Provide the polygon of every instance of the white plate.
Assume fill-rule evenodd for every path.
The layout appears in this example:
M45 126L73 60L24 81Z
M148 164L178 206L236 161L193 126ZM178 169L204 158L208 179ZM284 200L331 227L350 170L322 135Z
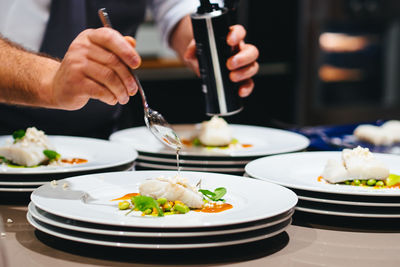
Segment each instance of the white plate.
M129 193L138 192L138 186L142 181L162 176L167 177L174 177L177 173L173 171L136 171L134 172L118 172L80 176L61 180L56 188L48 184L43 185L33 192L31 196L32 202L41 209L56 215L86 222L111 225L158 228L177 228L210 227L222 226L255 221L270 218L293 208L297 202L297 196L290 190L280 186L259 180L224 174L193 172L181 172L181 176L187 178L191 184L196 184L201 179L202 188L213 190L222 186L227 189L227 194L224 198L227 202L233 205L232 209L217 213L206 213L190 211L186 214L161 217L143 216L131 214L125 217L126 211L120 211L117 207L118 203L109 201ZM95 199L98 201L82 201L89 195L89 199ZM68 184L68 189L63 188L62 184Z
M344 205L359 206L363 206L382 207L400 207L400 203L387 203L369 202L353 201L349 201L330 199L318 198L298 195L299 200L305 200L309 201L325 203L334 204Z
M186 156L209 157L256 157L274 154L297 151L304 149L309 146L309 140L302 135L289 131L265 127L230 124L234 136L242 144L251 144L253 147L234 149L226 149L186 148L182 149L180 153L183 159ZM166 147L154 137L146 127L137 127L122 130L114 133L110 136L110 140L123 143L134 147L139 152L168 155L175 154L175 151ZM194 136L198 130L199 124L194 124L190 125L173 125L174 129L180 137L189 139Z
M37 187L33 187L25 188L27 187L23 187L21 188L0 188L0 192L33 192L36 188Z
M373 218L400 218L400 214L384 214L364 213L346 212L340 211L315 209L313 208L309 208L298 206L297 205L295 209L301 211L311 213L327 215L340 216L354 217Z
M251 161L249 160L236 160L238 161L233 160L227 161L229 160L199 160L181 159L180 157L179 162L180 164L195 165L223 165L228 167L231 166L235 166L239 165L243 166ZM140 155L139 153L138 160L141 161L141 160L162 163L167 163L176 164L177 162L176 158L169 158L153 156Z
M51 136L50 134L49 139L55 147L58 153L61 154L62 158L83 158L88 160L88 163L77 164L66 166L43 166L32 168L12 168L4 164L0 165L0 175L23 174L52 174L89 171L100 169L104 169L126 164L128 164L136 159L138 155L136 151L121 144L105 140L81 137L63 136ZM11 139L11 136L0 136L0 144L4 145L7 139Z
M118 230L114 227L108 227L104 225L84 223L66 218L53 215L37 208L31 201L28 206L28 211L32 217L41 222L61 228L82 232L105 235L139 237L153 237L157 238L164 237L168 238L173 237L193 237L217 235L222 235L238 233L256 230L272 226L290 219L293 214L293 210L280 216L276 219L267 221L264 220L253 224L235 227L236 228L230 228L215 230L211 230L207 228L210 231L180 232L170 232L156 231L150 232L145 229L135 228L130 228L132 229L118 227Z
M330 184L318 181L318 178L321 174L328 159L334 159L341 160L341 152L302 152L298 153L294 153L264 157L253 161L246 165L245 169L246 173L252 177L282 185L291 188L317 192L321 192L339 194L349 194L367 196L400 196L400 189L395 188L387 189L376 189L365 187L334 184ZM381 160L389 169L392 174L400 174L400 156L395 155L374 153L377 159Z
M180 165L181 170L184 171L193 171L214 172L229 172L238 173L243 172L244 174L244 168L220 168L214 167L216 168L208 167L190 167L182 166ZM148 163L137 161L135 166L146 167L144 168L163 170L177 170L177 166L166 165L160 164L156 164Z
M105 246L130 248L151 249L183 249L204 248L224 246L248 243L268 238L276 235L284 231L291 222L291 218L282 223L280 227L273 228L274 226L271 229L267 228L263 233L251 235L251 234L246 235L242 238L235 239L233 238L230 239L228 234L223 240L220 241L200 243L178 243L178 240L171 244L167 243L158 244L155 240L154 243L140 243L133 238L130 241L122 242L117 237L113 238L109 236L90 234L85 234L56 227L44 224L34 219L29 212L27 215L27 219L29 223L37 229L50 235L77 242ZM194 237L192 237L193 241L191 242L196 242Z
M39 186L44 184L49 181L37 181L29 182L13 181L15 182L9 181L0 181L0 186L4 185L9 186Z

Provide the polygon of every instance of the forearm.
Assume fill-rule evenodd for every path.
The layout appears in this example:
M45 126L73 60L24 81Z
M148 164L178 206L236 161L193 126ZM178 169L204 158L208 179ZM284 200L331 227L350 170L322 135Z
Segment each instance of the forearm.
M60 63L56 60L29 52L11 43L0 38L0 102L11 104L35 106L39 106L51 108L55 107L52 92L52 84L53 78L58 68Z
M183 57L186 51L188 46L193 39L193 34L190 16L188 15L181 19L180 21L175 27L172 31L169 39L170 45L175 51L180 58L183 59Z

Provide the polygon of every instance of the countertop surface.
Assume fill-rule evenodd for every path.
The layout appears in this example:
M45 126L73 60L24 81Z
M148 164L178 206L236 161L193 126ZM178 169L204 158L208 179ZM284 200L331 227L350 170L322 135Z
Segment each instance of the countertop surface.
M283 233L268 239L246 244L208 249L168 250L129 249L97 246L69 241L50 236L34 229L26 220L27 206L30 197L25 195L18 200L8 201L3 198L0 203L0 213L2 217L3 227L0 239L0 243L7 262L6 266L55 266L59 267L68 266L216 266L366 266L400 266L400 219L373 219L327 216L319 216L295 211L292 224Z

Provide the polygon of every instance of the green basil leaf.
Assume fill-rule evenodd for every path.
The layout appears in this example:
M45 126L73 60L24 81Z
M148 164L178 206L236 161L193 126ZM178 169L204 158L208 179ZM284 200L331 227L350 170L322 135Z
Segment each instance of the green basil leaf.
M213 199L215 195L215 193L205 189L199 189L198 191L200 192L206 197L212 200L213 200Z
M14 139L14 141L16 141L23 138L25 136L26 132L25 130L22 129L14 131L12 135Z
M199 193L200 192L206 197L213 201L223 201L222 197L226 194L227 190L225 189L227 188L221 187L214 189L214 192L208 191L210 190L203 189L199 189Z
M215 201L222 200L222 198L226 193L227 192L226 188L222 187L218 187L220 188L217 188L214 190L215 194Z
M159 206L156 200L151 197L139 195L132 198L132 201L135 207L136 208L140 211L144 212L145 210L150 209L156 208L159 217L164 216L164 214L162 210Z
M60 154L55 151L51 150L43 150L44 155L50 160L56 160L60 158L61 156Z

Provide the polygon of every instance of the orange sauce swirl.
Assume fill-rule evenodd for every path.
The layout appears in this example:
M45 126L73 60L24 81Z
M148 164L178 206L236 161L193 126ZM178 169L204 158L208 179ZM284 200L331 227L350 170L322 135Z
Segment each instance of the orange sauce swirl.
M80 164L88 162L88 160L87 159L77 158L70 158L66 159L61 159L62 164L63 163L74 164Z
M139 193L129 193L119 198L113 199L111 201L126 200L132 199L131 198L131 197L139 195Z
M216 204L218 203L211 203L207 205L200 209L196 209L192 211L199 212L212 213L216 213L220 212L233 208L233 205L232 205L228 203Z

